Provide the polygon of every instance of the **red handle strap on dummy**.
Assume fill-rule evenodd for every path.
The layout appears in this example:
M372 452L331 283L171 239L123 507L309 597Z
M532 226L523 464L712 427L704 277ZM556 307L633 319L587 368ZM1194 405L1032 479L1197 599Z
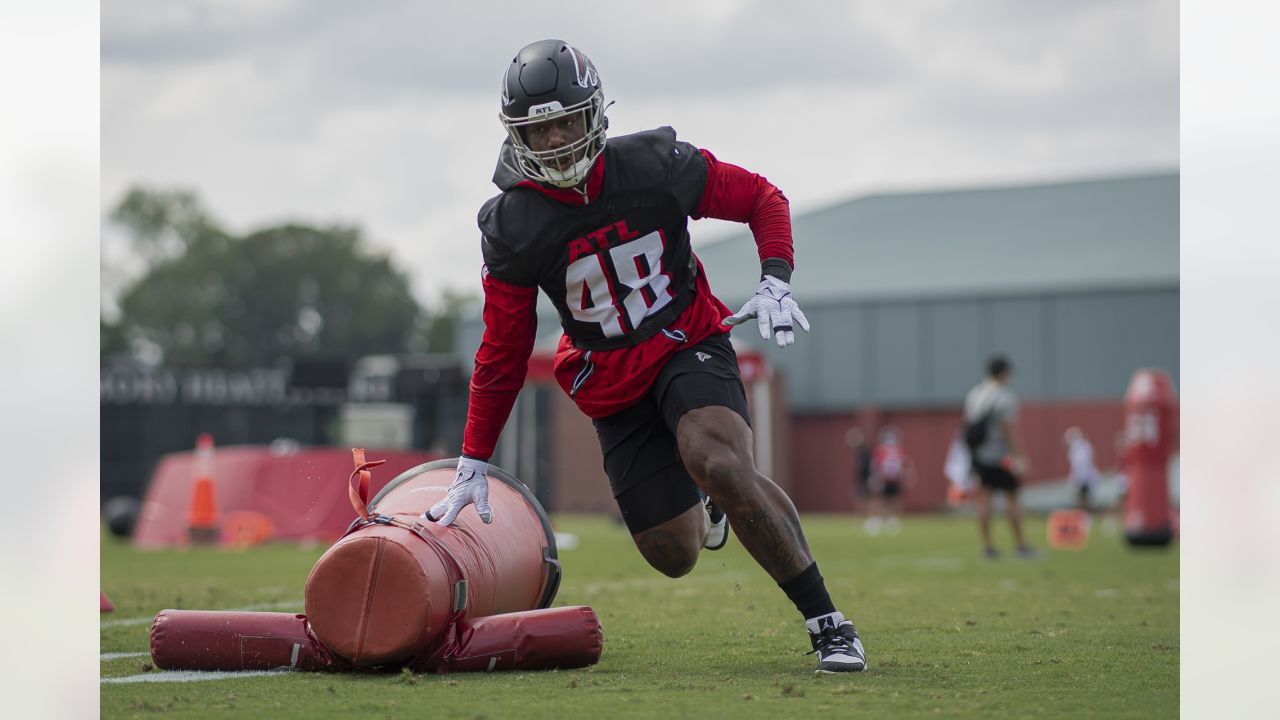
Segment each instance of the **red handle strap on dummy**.
M369 520L369 513L367 505L371 475L370 469L385 464L386 460L379 460L366 462L364 448L354 448L352 452L355 469L349 477L349 497L354 508L361 519Z

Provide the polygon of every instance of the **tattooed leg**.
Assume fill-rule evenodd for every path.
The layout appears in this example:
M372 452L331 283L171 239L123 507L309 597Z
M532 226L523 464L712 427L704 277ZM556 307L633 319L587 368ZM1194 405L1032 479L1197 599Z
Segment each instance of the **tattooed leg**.
M730 526L745 548L775 581L780 583L795 577L813 562L796 510L788 497L776 484L756 471L751 451L752 431L737 413L726 407L710 406L690 411L681 418L676 434L681 456L694 479L729 517Z

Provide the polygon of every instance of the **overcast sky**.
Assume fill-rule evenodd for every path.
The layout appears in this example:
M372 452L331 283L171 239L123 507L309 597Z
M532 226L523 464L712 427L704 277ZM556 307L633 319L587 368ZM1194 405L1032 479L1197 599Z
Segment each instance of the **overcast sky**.
M1178 167L1179 5L1172 0L1026 2L1022 0L879 0L872 2L650 0L644 3L250 0L104 0L101 5L101 193L105 214L133 184L194 189L215 216L237 233L284 220L355 223L411 273L416 294L428 303L442 287L477 290L480 260L475 211L497 189L489 182L503 132L497 120L499 80L516 49L534 40L558 36L588 53L602 76L614 135L665 125L721 158L765 175L786 191L796 214L871 192L1113 175ZM708 219L692 226L695 239L722 237L738 227ZM104 233L104 259L117 261L119 238L108 228Z

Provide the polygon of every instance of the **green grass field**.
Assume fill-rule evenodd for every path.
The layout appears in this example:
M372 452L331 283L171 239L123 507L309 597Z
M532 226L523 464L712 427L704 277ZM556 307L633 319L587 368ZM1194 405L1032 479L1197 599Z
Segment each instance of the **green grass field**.
M578 534L580 546L560 553L566 575L555 605L591 605L601 617L606 641L600 664L572 671L443 675L351 675L296 673L191 682L104 682L109 678L157 676L147 652L149 621L162 608L301 611L305 577L323 549L274 546L242 552L207 549L141 552L104 534L102 545L102 585L118 609L101 617L101 717L227 718L575 718L810 717L1175 718L1179 710L1178 550L1131 551L1120 538L1095 531L1085 552L1050 552L1036 561L981 559L973 519L948 517L909 518L899 536L866 537L851 517L805 516L806 532L837 606L855 621L866 646L870 671L854 676L817 675L800 619L785 597L733 539L722 552L705 553L691 575L671 581L646 566L621 526L600 517L557 517L558 530ZM1029 520L1030 536L1043 545L1043 519ZM1007 524L1000 522L997 538L1007 546Z

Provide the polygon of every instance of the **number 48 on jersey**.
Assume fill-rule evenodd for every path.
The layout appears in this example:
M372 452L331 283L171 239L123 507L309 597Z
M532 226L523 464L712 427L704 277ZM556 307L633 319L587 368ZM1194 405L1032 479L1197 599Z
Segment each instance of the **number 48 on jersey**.
M650 315L659 311L673 299L670 274L664 271L661 263L666 241L660 229L641 236L629 238L624 222L615 225L623 242L571 261L566 272L566 305L576 320L599 324L605 337L618 337L635 329Z

